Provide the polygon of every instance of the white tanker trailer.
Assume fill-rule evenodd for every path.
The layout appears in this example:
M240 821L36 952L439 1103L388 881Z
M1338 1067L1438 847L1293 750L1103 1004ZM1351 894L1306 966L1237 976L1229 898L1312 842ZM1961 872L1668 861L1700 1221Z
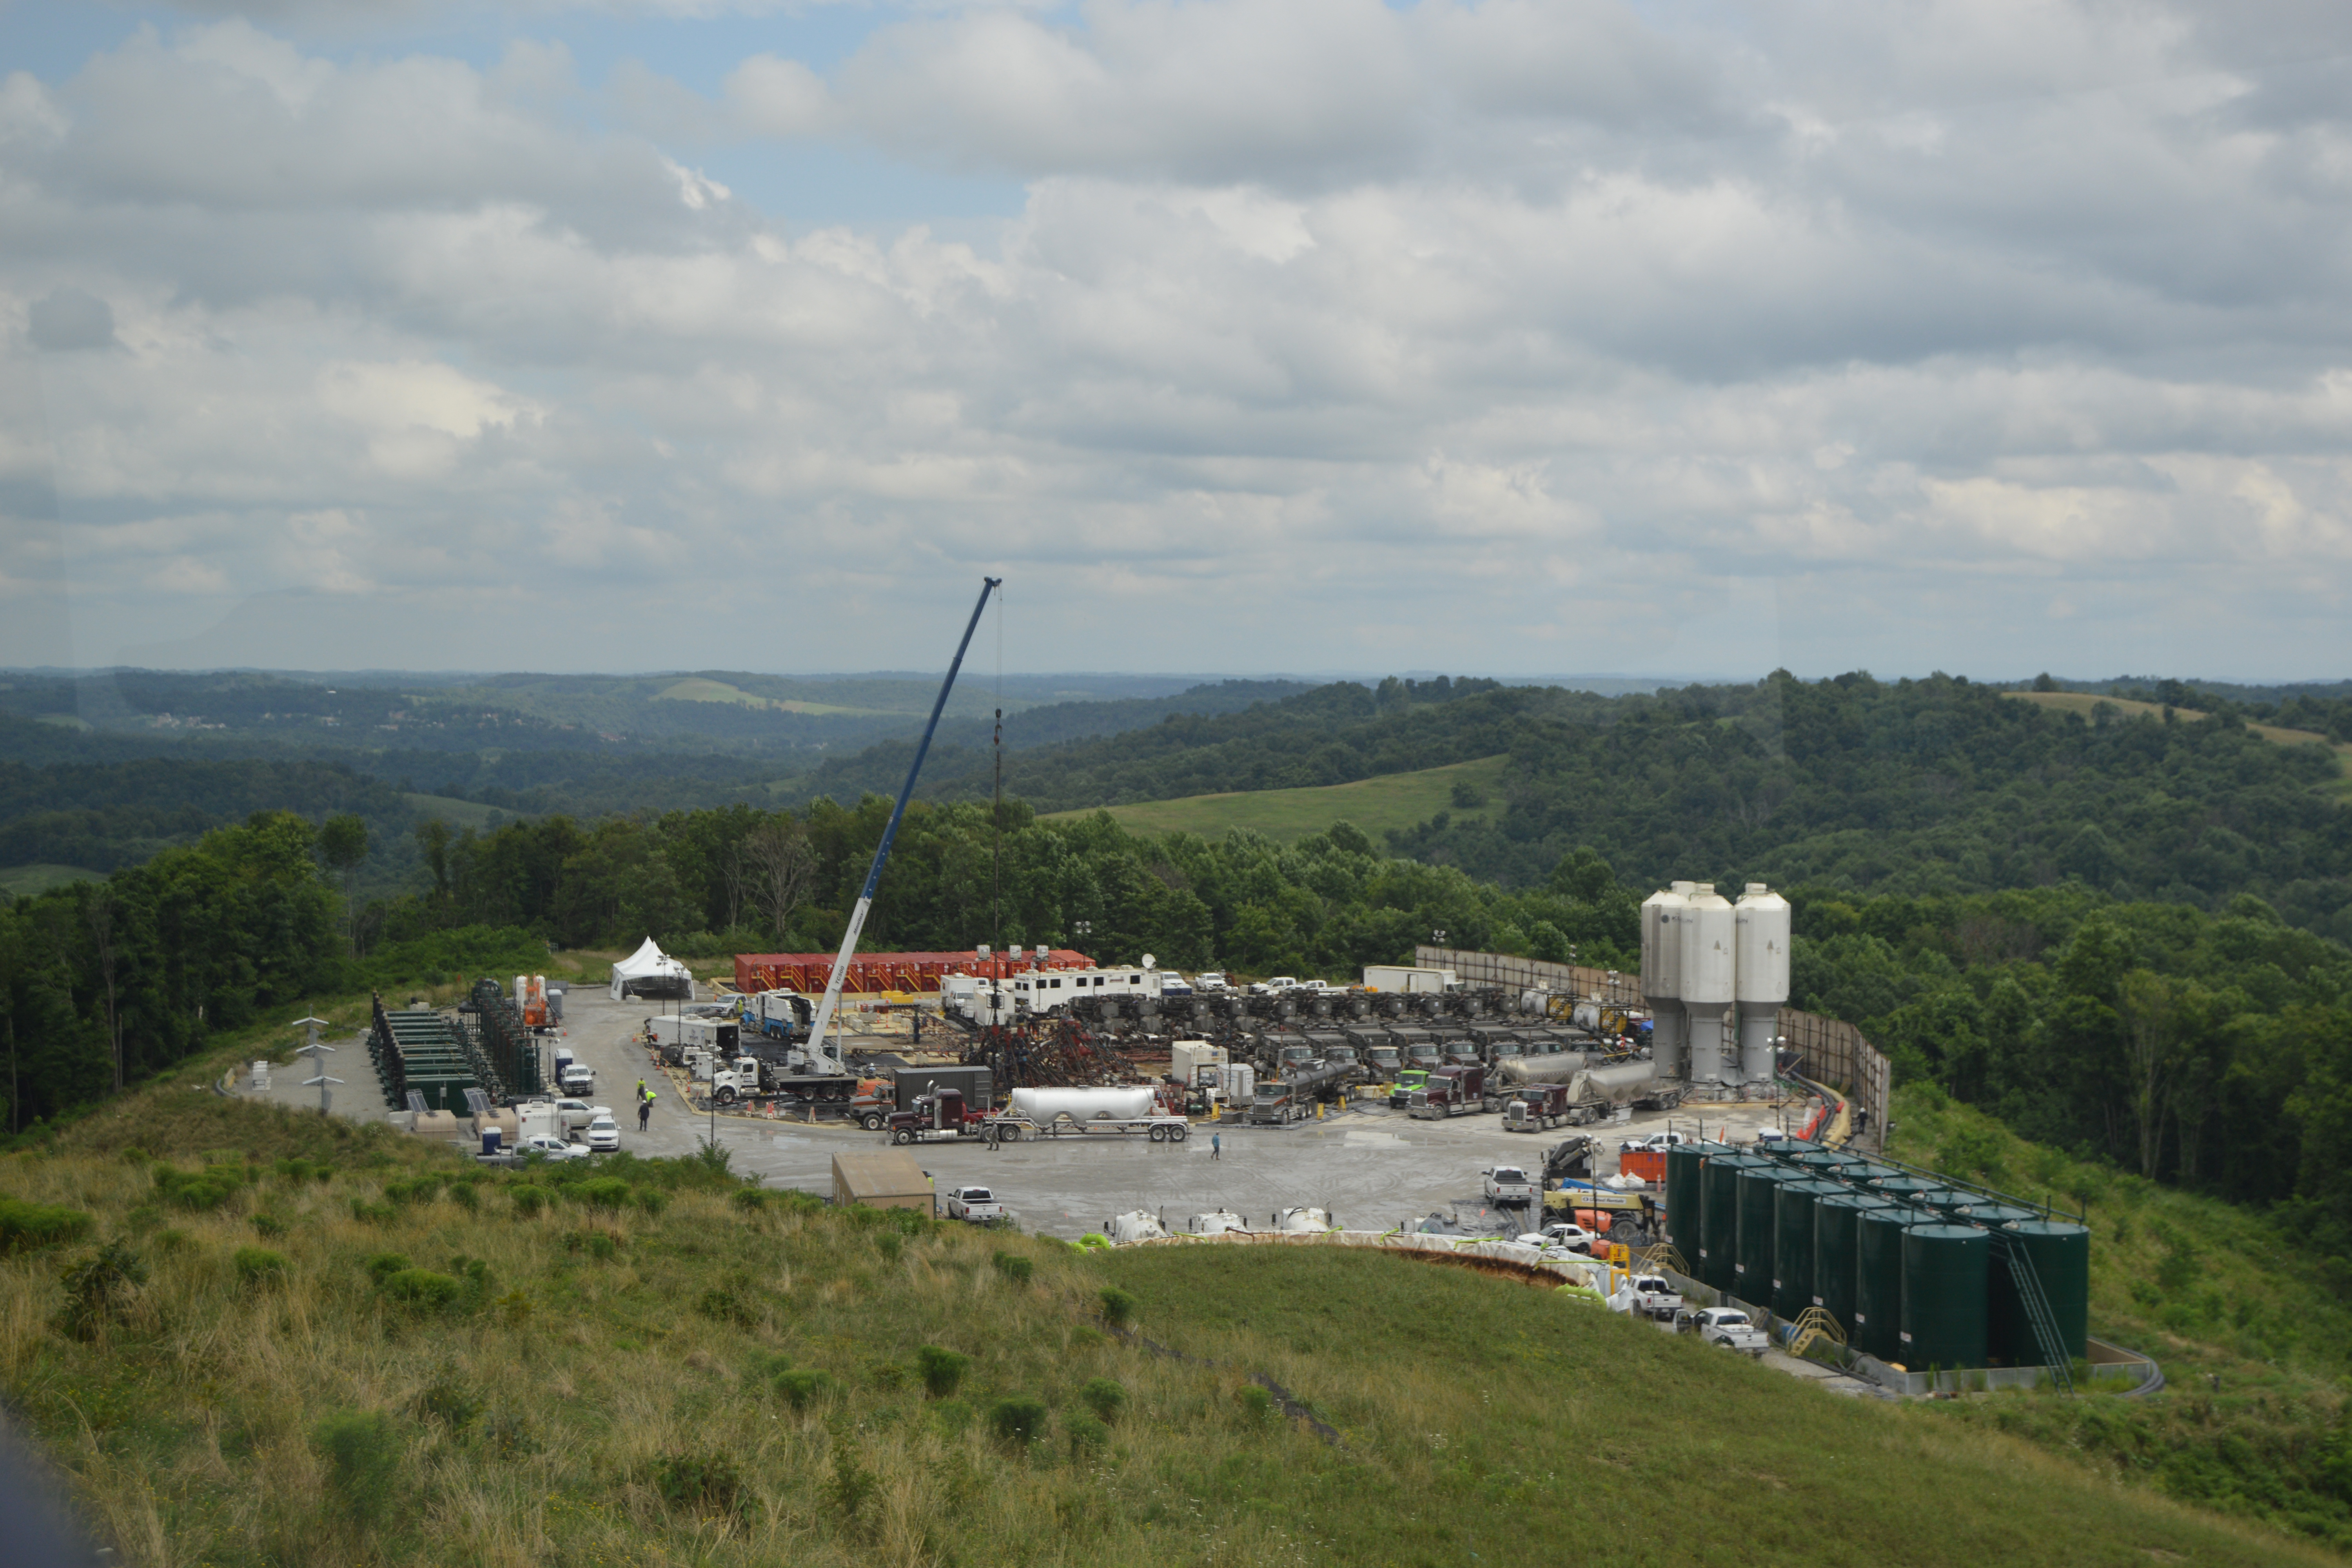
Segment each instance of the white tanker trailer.
M1006 1110L986 1120L982 1134L992 1141L1031 1139L1071 1133L1085 1135L1119 1135L1142 1132L1153 1142L1181 1142L1189 1136L1190 1124L1183 1116L1161 1110L1154 1089L1148 1085L1108 1088L1017 1088L1012 1090Z
M1500 1058L1496 1070L1503 1081L1511 1084L1569 1082L1587 1068L1592 1058L1589 1053L1579 1051L1560 1051L1541 1055Z
M1636 1105L1654 1110L1672 1110L1680 1103L1685 1086L1680 1081L1658 1079L1653 1062L1637 1061L1579 1070L1569 1080L1570 1124L1581 1125L1599 1120L1616 1108Z

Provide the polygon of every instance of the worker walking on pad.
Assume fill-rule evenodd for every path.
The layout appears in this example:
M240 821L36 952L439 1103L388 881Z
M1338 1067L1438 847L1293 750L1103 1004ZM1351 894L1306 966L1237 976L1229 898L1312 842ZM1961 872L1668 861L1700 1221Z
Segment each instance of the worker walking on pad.
M646 1131L654 1096L649 1090L639 1102L639 1128L641 1132Z
M1213 1131L1212 1141L1212 1148L1213 1161L1221 1161L1221 1134Z

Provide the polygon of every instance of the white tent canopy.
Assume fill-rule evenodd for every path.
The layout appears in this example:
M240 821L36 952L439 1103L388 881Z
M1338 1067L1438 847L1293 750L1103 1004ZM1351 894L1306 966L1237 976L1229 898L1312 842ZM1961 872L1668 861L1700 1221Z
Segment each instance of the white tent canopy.
M694 982L686 964L664 953L650 935L634 954L612 964L610 993L613 999L619 1001L633 991L642 994L670 994L682 984L684 999L694 1000Z

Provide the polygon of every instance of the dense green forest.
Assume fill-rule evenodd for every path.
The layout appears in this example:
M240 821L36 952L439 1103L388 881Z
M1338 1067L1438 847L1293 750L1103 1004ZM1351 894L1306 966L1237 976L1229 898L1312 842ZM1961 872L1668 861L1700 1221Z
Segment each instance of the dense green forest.
M2352 1244L2352 975L2345 944L2352 847L2332 752L2262 739L2250 720L2339 733L2352 701L2334 693L2134 689L2171 714L2060 713L1960 679L1885 682L1860 676L1609 698L1466 681L1347 683L1007 756L1007 803L973 799L988 773L953 769L910 812L866 936L877 947L1072 942L1107 958L1344 977L1444 931L1451 944L1632 967L1639 894L1672 876L1781 885L1798 907L1797 1003L1855 1022L1888 1050L1904 1081L1932 1082L2030 1136L2162 1178L2295 1211ZM414 812L396 785L325 763L145 762L0 770L0 843L113 875L0 909L12 1121L55 1113L142 1071L199 1047L206 1031L373 968L466 968L469 943L630 944L649 932L687 953L833 947L888 809L880 795L618 812L550 813L466 831ZM1102 816L1041 821L1034 809L1133 795L1324 783L1503 752L1503 808L1477 826L1439 818L1381 845L1346 823L1287 847L1254 836L1139 837ZM320 822L356 818L368 852L329 868ZM846 759L832 776L890 782L904 755L880 750Z

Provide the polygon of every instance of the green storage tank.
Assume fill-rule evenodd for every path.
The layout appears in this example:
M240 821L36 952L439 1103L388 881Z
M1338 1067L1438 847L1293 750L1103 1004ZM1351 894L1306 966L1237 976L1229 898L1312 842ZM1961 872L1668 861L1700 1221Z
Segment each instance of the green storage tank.
M1930 1186L1908 1194L1906 1201L1915 1207L1928 1207L1942 1211L1957 1210L1971 1205L1988 1202L1979 1194L1951 1187Z
M1899 1168L1870 1160L1865 1157L1857 1157L1850 1167L1841 1173L1841 1180L1874 1184L1886 1180L1900 1179L1906 1174Z
M1853 1157L1831 1150L1812 1150L1799 1155L1795 1163L1814 1175L1824 1177L1842 1177L1847 1168L1859 1163Z
M1937 1223L1914 1226L1902 1234L1903 1297L1897 1360L1909 1370L1974 1368L1988 1365L1990 1352L1989 1302L1991 1237L1989 1232L1976 1226Z
M1833 1194L1817 1198L1814 1207L1815 1228L1812 1301L1835 1319L1852 1344L1855 1332L1853 1318L1859 1224L1863 1213L1895 1206L1892 1199L1843 1188Z
M1729 1151L1713 1143L1696 1142L1671 1146L1667 1152L1665 1195L1665 1237L1687 1265L1696 1270L1700 1250L1704 1200L1702 1191L1704 1166L1708 1158Z
M1779 1185L1800 1178L1795 1171L1769 1161L1760 1161L1738 1173L1738 1232L1736 1241L1732 1293L1741 1300L1769 1310L1771 1293L1771 1271L1776 1237L1776 1201Z
M1793 1321L1813 1303L1815 1205L1820 1199L1842 1195L1846 1190L1835 1182L1811 1175L1781 1182L1775 1197L1775 1235L1769 1305L1776 1317Z
M1939 1184L1909 1175L1898 1173L1876 1179L1872 1184L1874 1191L1896 1199L1907 1206L1913 1194L1938 1189Z
M1702 1202L1699 1258L1691 1259L1703 1284L1720 1291L1731 1291L1735 1281L1740 1175L1746 1169L1766 1167L1769 1163L1752 1156L1733 1153L1708 1157L1702 1170Z
M1993 1228L2030 1220L2037 1220L2044 1217L2042 1211L1990 1201L1979 1201L1968 1204L1957 1212L1968 1222Z
M2005 1224L2000 1230L2011 1239L2009 1245L2026 1252L2071 1361L2086 1355L2089 1237L2087 1227L2070 1222L2036 1218ZM2047 1358L2034 1340L2004 1257L1996 1250L1991 1271L1990 1329L1993 1354L2017 1365L2043 1365Z
M1911 1226L1933 1220L1934 1215L1889 1201L1887 1206L1863 1211L1857 1218L1853 1320L1848 1326L1850 1345L1884 1362L1899 1361L1902 1295L1902 1233Z

